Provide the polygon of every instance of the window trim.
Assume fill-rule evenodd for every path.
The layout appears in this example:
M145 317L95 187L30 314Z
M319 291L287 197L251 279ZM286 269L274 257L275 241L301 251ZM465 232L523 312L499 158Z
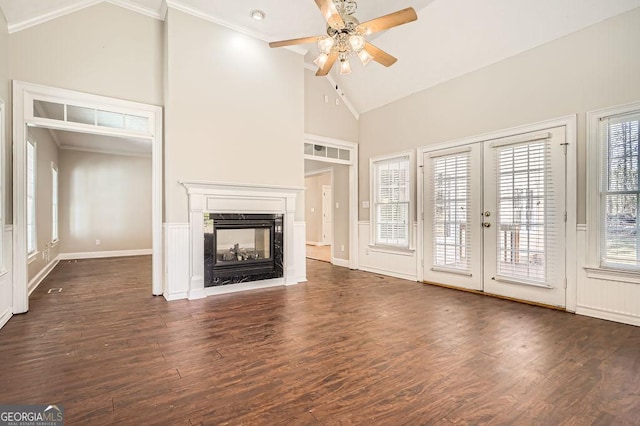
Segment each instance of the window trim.
M34 246L32 250L29 250L28 225L28 197L29 189L28 170L29 166L27 163L25 169L27 170L26 189L25 194L27 198L27 206L26 210L27 216L27 242L26 240L27 255L29 263L33 261L33 257L38 253L37 224L37 150L37 141L32 136L28 136L27 141L26 148L28 151L28 145L33 145L33 184L34 188L33 201L33 209L34 213L33 222L33 226ZM25 158L28 163L28 156L25 151Z
M57 165L52 161L51 164L51 176L52 180L51 195L51 212L52 216L51 231L51 243L54 247L59 241L59 177L59 173ZM54 171L56 176L55 181L56 186L55 189L55 206L54 203ZM55 210L55 217L54 214L54 208ZM55 235L53 234L55 229Z
M388 253L393 253L412 254L415 250L415 239L414 235L415 219L415 185L416 177L415 154L414 150L408 150L369 158L369 165L370 213L370 227L369 246L372 251L378 251ZM375 211L375 195L377 187L377 182L375 170L376 164L382 162L401 158L402 157L408 157L409 165L409 198L408 237L408 246L400 246L377 244L375 231L377 222Z
M602 176L601 172L602 168L602 145L600 129L600 122L604 119L616 116L640 111L640 102L626 104L587 112L587 180L586 184L587 202L586 220L587 224L587 262L584 268L588 276L601 279L639 284L640 270L625 268L617 268L612 265L603 266L601 261L602 239L602 212L601 202Z

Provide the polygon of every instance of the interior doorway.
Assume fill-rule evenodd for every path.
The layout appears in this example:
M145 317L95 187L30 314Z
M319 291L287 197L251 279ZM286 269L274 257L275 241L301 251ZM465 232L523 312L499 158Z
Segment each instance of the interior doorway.
M14 154L13 231L13 313L22 313L28 311L28 273L29 251L28 230L29 226L28 209L28 180L29 128L41 128L74 134L88 134L112 139L112 143L136 140L148 146L150 150L151 168L151 203L152 289L152 294L161 295L163 291L162 220L162 111L161 107L15 81L13 85Z
M334 174L332 167L317 169L317 164L305 160L305 212L306 234L306 257L312 259L331 263L333 258L333 225L334 215L331 201L333 197Z
M567 308L567 255L568 239L567 220L570 202L567 193L568 166L567 157L567 126L557 126L525 133L485 139L442 149L424 149L421 154L422 179L421 185L423 280L493 295L563 308Z

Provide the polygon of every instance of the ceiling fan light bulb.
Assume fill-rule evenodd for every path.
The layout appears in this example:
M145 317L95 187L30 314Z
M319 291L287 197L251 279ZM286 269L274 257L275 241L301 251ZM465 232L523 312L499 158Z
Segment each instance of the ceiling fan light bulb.
M325 36L318 41L318 48L321 53L325 54L329 54L335 42L333 38L328 36Z
M358 56L363 65L364 66L368 65L373 59L373 58L367 51L363 49L358 54Z
M326 63L328 59L328 55L324 53L322 53L313 61L319 68L323 68Z
M360 35L351 35L349 38L349 43L351 47L355 52L359 52L364 48L366 41L364 37Z
M340 66L340 75L347 75L351 74L352 70L349 62L346 58L345 60L342 60Z

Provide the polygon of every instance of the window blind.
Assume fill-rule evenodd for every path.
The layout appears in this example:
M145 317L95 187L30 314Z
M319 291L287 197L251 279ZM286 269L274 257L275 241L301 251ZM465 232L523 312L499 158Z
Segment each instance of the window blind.
M610 117L601 121L600 128L602 157L601 166L601 209L600 213L601 227L601 265L606 267L640 269L640 235L637 218L640 199L639 175L638 170L639 164L639 132L640 112L618 116Z
M558 222L557 206L554 205L554 184L551 178L551 153L549 141L541 140L495 147L497 174L497 228L498 237L497 270L499 276L545 285L558 284L548 282L550 268L557 266L553 255L557 250L555 242L562 237L561 226Z
M470 171L470 151L432 158L431 179L433 210L433 267L449 268L467 272L471 271L471 220L470 216L471 204L470 184L471 180Z
M410 169L410 161L408 156L402 156L391 159L374 162L375 182L374 200L375 208L375 244L403 247L409 247Z

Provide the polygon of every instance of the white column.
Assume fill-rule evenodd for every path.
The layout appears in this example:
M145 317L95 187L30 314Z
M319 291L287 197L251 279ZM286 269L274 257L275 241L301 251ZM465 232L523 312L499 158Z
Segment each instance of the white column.
M284 273L285 285L292 285L298 283L296 274L295 261L295 252L294 235L295 229L294 224L296 205L296 195L286 195L285 233L284 237Z
M203 194L197 194L189 193L189 199L190 221L190 238L191 242L190 255L191 262L188 298L192 300L206 297L204 289L204 216L205 198Z

